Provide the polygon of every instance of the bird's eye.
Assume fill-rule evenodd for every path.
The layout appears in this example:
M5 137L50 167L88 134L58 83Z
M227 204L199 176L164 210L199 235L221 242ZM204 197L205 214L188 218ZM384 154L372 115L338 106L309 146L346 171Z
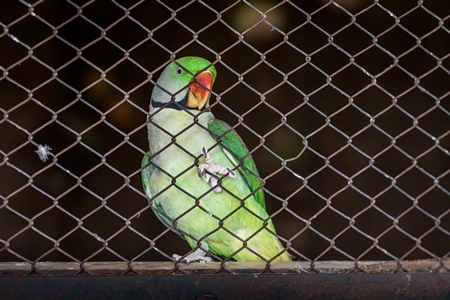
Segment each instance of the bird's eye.
M176 73L179 77L180 76L183 74L183 70L181 68L177 68Z

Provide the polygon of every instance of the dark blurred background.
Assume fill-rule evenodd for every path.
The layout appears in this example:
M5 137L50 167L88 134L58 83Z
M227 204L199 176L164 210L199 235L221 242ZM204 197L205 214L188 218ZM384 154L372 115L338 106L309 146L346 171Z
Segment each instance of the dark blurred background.
M40 2L1 1L0 6L0 153L0 261L168 260L163 254L186 253L190 246L161 224L153 214L142 191L140 164L143 154L148 148L146 125L150 94L159 74L171 58L189 55L202 56L215 63L218 73L211 102L214 115L235 127L249 147L266 183L266 202L279 234L291 243L291 252L303 260L346 259L411 259L447 256L450 250L450 70L450 5L445 1L382 1L357 0L325 1L215 1L71 1L47 0ZM35 152L38 144L51 146L54 157L43 163Z

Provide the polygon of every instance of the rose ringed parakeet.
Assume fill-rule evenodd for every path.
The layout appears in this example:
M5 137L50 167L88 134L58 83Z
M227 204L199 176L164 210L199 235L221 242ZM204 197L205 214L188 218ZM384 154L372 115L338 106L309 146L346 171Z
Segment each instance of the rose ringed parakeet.
M212 261L205 254L242 261L291 261L292 257L284 248L277 237L274 226L265 209L264 194L255 164L245 145L235 131L227 124L215 118L208 108L211 90L217 74L214 66L208 61L199 57L183 57L172 62L164 69L152 92L150 108L150 120L148 128L149 151L142 161L142 179L145 192L149 198L153 210L160 221L183 237L195 251L186 256L173 255L173 259L188 263L192 261Z

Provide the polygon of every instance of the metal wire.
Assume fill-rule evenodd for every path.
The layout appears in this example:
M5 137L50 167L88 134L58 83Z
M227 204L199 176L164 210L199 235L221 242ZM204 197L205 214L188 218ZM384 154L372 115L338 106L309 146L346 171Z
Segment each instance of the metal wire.
M148 148L147 133L149 98L160 72L169 62L186 55L204 56L216 66L219 76L212 91L211 109L217 118L226 120L243 138L261 173L269 214L286 249L298 259L310 263L309 271L315 271L315 262L329 259L354 261L356 272L361 260L395 260L398 267L393 272L403 270L403 260L430 258L440 260L439 270L449 270L445 262L450 253L450 108L448 104L450 76L449 10L445 5L423 1L404 3L388 1L233 1L219 2L194 0L176 4L169 1L62 1L55 3L43 0L34 2L19 0L11 6L0 8L0 50L0 108L1 114L0 171L0 261L28 262L36 273L35 264L42 261L66 261L78 263L82 274L85 262L116 260L127 262L129 272L133 262L143 260L170 260L173 253L189 253L189 247L170 230L176 228L176 221L167 229L156 219L141 186L140 163ZM50 159L42 163L35 152L41 144L50 146L44 153ZM231 235L241 239L229 229L220 227ZM226 258L218 271L225 269ZM177 262L171 271L180 270Z

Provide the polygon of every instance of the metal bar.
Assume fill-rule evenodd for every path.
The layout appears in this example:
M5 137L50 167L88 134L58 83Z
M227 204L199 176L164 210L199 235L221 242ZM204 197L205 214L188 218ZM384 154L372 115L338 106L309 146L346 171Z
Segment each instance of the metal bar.
M450 274L446 273L424 274L404 274L325 274L307 275L297 274L279 275L198 275L194 276L178 275L130 276L89 276L67 277L4 277L0 279L0 299L7 299L98 299L136 299L145 298L168 299L300 299L307 298L386 299L412 299L416 298L425 299L450 299Z

